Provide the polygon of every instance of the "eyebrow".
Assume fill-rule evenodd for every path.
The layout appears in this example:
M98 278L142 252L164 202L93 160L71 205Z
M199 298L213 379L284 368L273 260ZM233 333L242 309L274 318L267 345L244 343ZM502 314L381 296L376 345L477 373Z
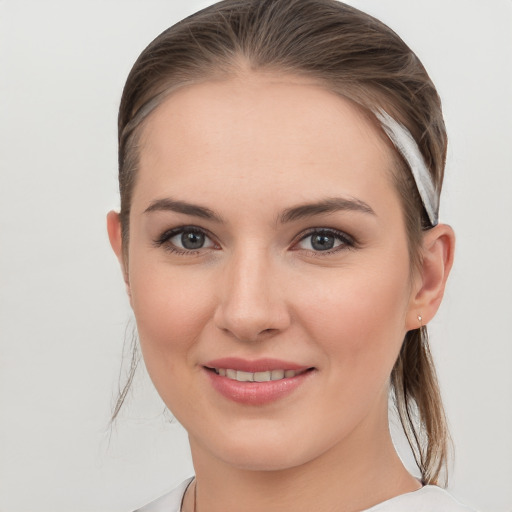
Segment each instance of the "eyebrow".
M318 202L304 204L286 209L278 218L278 222L283 223L287 223L312 216L340 211L350 211L361 212L366 214L375 215L373 209L366 203L358 199L338 198L329 198ZM220 223L224 223L223 219L209 208L182 201L175 200L171 198L164 198L153 201L143 213L148 213L156 211L171 211L214 221Z
M188 202L175 200L171 198L164 198L153 201L147 209L143 213L148 213L156 211L171 211L197 217L214 221L220 223L224 222L222 218L216 214L209 208L189 203Z
M376 215L373 209L366 203L358 199L346 198L329 198L327 199L313 203L308 203L287 209L280 215L279 220L282 223L286 223L321 214L330 213L341 211L352 211L366 213L364 214Z

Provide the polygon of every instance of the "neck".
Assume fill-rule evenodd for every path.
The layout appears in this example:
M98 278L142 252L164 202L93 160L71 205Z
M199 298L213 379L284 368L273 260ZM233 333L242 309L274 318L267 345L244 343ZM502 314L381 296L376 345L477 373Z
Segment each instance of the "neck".
M197 512L218 512L235 509L239 512L304 512L314 510L329 512L352 512L368 508L398 495L416 490L422 486L405 469L394 448L389 431L385 428L385 434L363 439L356 434L354 439L346 439L315 459L291 468L268 471L242 469L227 463L205 451L191 439L191 445L197 481ZM194 488L186 498L184 510L190 512L194 510Z

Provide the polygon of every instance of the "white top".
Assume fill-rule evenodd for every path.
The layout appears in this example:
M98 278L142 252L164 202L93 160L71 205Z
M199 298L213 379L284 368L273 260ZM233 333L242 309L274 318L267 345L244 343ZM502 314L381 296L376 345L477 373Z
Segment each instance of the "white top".
M472 509L461 504L457 501L447 492L439 487L431 485L428 485L416 491L401 495L374 506L362 512L474 512ZM180 512L183 496L187 487L194 478L189 478L172 491L164 495L134 512Z

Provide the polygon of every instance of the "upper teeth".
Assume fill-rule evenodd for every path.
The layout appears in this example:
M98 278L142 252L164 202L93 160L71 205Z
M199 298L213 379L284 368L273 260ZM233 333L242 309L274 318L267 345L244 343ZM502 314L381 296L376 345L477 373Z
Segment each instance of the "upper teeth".
M214 370L218 375L242 382L262 382L278 380L285 378L291 378L305 371L306 370L285 370L281 369L261 372L248 372L232 369L214 368Z

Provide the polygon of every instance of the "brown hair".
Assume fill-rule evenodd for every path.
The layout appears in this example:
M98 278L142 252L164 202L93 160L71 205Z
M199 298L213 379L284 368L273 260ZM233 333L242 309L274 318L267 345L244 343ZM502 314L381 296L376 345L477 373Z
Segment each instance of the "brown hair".
M131 197L137 174L139 138L144 121L172 90L190 83L235 75L244 67L257 71L273 71L309 77L360 106L373 118L371 111L380 107L408 128L416 141L434 181L437 191L441 190L446 154L447 141L440 100L434 86L420 61L396 33L379 21L356 9L334 0L225 0L192 15L163 32L140 54L129 75L123 92L118 119L119 141L119 175L123 245L126 250L128 244ZM391 374L391 388L397 411L425 483L436 483L442 469L446 469L448 432L435 371L429 349L425 326L406 333L400 354ZM397 153L393 177L401 197L413 270L419 262L422 231L430 225L410 172ZM115 418L124 399L136 365L132 369L114 412Z

